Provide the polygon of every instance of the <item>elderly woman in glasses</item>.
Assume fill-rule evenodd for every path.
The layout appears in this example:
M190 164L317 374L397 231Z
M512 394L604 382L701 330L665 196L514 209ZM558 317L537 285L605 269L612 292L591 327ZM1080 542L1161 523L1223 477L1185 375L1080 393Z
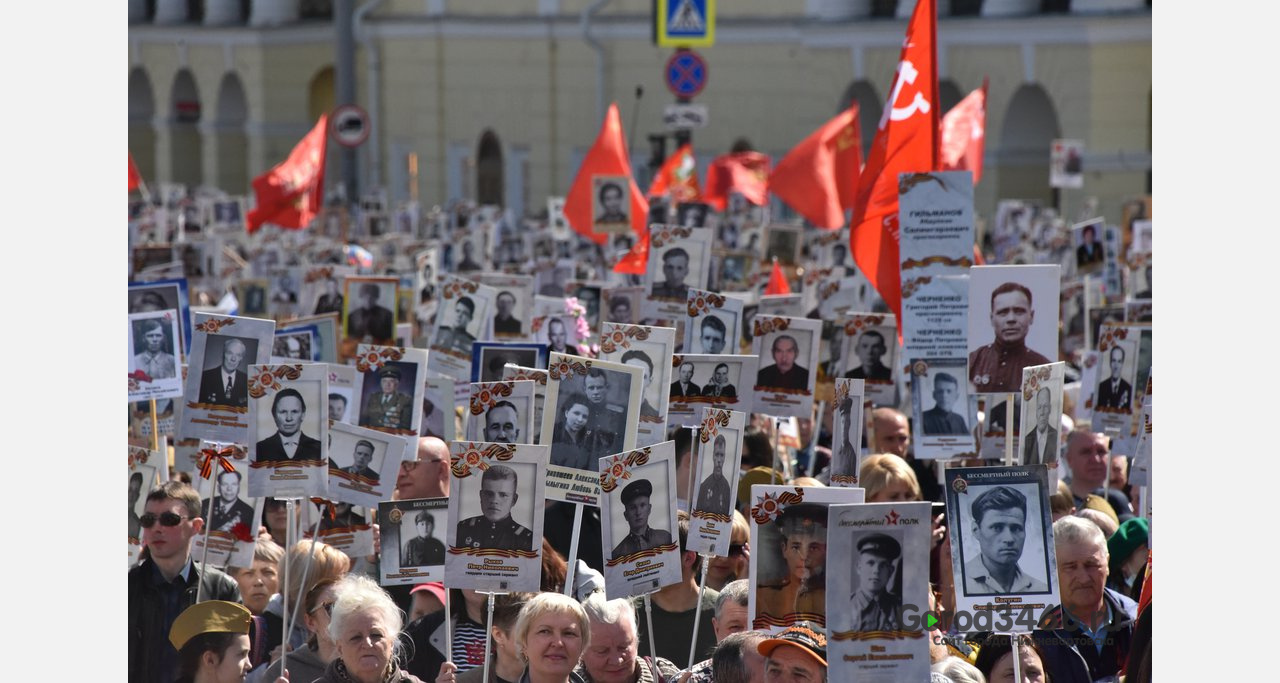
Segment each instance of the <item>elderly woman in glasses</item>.
M327 666L322 676L316 679L317 683L421 683L420 679L402 670L397 662L403 655L400 638L402 626L402 613L390 597L373 581L361 575L349 575L336 584L336 599L332 604L327 631L334 644L337 656ZM290 680L308 680L304 677L296 679L290 674Z

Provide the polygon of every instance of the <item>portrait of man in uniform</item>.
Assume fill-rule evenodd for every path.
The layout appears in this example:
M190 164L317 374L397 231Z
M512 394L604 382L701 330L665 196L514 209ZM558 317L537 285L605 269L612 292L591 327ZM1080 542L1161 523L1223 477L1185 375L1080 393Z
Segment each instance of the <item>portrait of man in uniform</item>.
M400 568L443 565L445 560L445 546L441 541L433 537L434 527L434 518L428 510L420 510L414 516L414 523L416 535L408 540L401 549L400 562Z
M958 379L946 372L937 372L933 378L933 396L935 403L934 407L922 413L923 423L923 435L964 435L968 433L965 418L952 410L961 394Z
M713 441L712 452L712 466L711 471L700 484L694 509L721 515L729 515L732 496L729 483L723 472L726 458L727 442L726 437L722 434L718 434Z
M306 404L300 392L290 387L283 389L276 394L272 401L271 414L277 428L277 432L258 442L255 447L258 462L285 461L321 461L321 441L302 432L302 427L306 412Z
M466 518L457 524L455 541L459 547L483 548L507 550L533 550L533 535L530 529L515 522L512 517L512 510L519 497L517 471L505 465L498 464L489 466L482 474L479 496L482 515Z
M253 507L239 498L241 474L236 470L227 471L223 470L216 478L216 486L217 496L205 502L204 511L204 518L212 531L230 533L236 524L244 524L247 530L253 524Z
M685 282L689 273L690 255L683 247L674 247L664 252L661 256L663 281L654 283L651 293L652 298L687 300L689 287Z
M1046 582L1025 572L1019 567L1026 536L1027 500L1022 492L1008 486L993 486L975 498L971 505L971 533L980 547L980 555L964 563L964 586L966 595L1032 593L1049 591Z
M622 354L620 359L623 364L637 367L643 371L643 380L642 403L640 411L640 417L659 417L658 411L650 401L650 385L653 374L653 363L646 352L636 349L630 349Z
M787 507L775 522L782 537L778 551L761 550L786 570L781 579L769 584L760 583L757 588L757 614L768 614L778 618L798 612L825 615L827 535L827 508L820 505L802 503Z
M856 588L850 599L850 605L856 632L898 630L901 598L889 590L896 563L901 554L901 545L897 540L883 533L871 533L857 540L855 545L857 552L853 573L854 577L852 583Z
M887 352L887 346L883 334L875 330L868 330L859 337L853 351L859 360L859 364L844 374L845 378L886 381L891 380L891 369L887 366L881 360Z
M1020 389L1023 367L1047 364L1053 361L1026 346L1026 339L1035 318L1031 289L1017 282L1004 282L992 291L990 301L990 319L995 341L971 352L968 359L969 379L980 393L1014 393Z
M391 310L379 304L379 286L371 282L364 282L359 285L358 297L362 306L348 312L348 337L374 342L390 340L394 332L394 315Z
M470 297L462 296L454 303L454 321L452 325L440 328L435 339L433 346L465 354L469 356L472 351L472 343L476 340L475 336L468 331L468 327L475 313L476 305Z
M402 378L401 370L389 364L378 372L381 391L365 395L364 406L361 411L359 426L379 428L409 429L411 425L413 404L411 396L398 391L399 384Z
M620 496L623 506L623 515L628 527L628 534L613 549L609 559L615 559L671 543L672 539L670 531L654 528L649 525L649 519L652 512L651 499L654 485L647 479L637 479L626 485L622 490Z

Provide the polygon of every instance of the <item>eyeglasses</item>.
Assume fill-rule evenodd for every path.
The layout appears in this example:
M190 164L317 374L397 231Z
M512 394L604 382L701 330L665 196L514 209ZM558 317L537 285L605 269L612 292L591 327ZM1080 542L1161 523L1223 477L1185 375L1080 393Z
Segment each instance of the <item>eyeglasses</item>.
M433 459L428 461L410 460L401 462L401 468L409 472L413 471L419 464L439 463L448 462L448 459Z
M158 515L149 512L143 514L140 518L140 524L142 528L151 528L158 520L163 527L175 527L190 517L184 517L172 512L165 512Z
M318 605L309 612L312 614L322 609L323 609L326 614L331 617L334 604L334 602L326 602Z

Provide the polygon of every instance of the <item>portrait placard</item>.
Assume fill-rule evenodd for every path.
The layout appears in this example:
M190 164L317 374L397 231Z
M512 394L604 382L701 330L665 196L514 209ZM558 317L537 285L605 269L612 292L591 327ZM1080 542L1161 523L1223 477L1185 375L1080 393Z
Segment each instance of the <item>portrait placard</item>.
M748 289L750 279L753 275L758 256L754 252L742 251L724 251L716 249L714 255L713 263L714 287L722 293L735 290L739 291Z
M447 548L444 581L449 587L485 591L537 591L540 587L544 497L543 488L548 451L548 446L521 444L501 444L463 441L450 443L452 477L448 502Z
M375 507L379 501L390 499L394 490L400 464L407 455L408 443L406 439L383 432L342 423L333 423L330 427L328 483L328 499L365 507Z
M1052 512L1049 506L1047 468L1043 465L1030 466L959 468L945 470L947 517L949 523L957 612L991 611L996 620L1011 620L1019 624L1037 624L1045 608L1060 604L1052 530Z
M497 443L532 443L535 432L535 424L533 420L533 396L535 382L530 381L471 382L468 408L464 413L464 439L471 441L483 441Z
M1105 260L1105 251L1103 241L1105 226L1104 219L1099 217L1075 224L1072 228L1071 235L1074 254L1075 272L1077 276L1081 276L1098 273L1102 270Z
M737 495L743 439L747 416L745 412L704 407L702 411L701 426L694 444L696 492L691 503L689 532L685 550L725 557L729 555L732 521Z
M695 354L730 354L738 350L737 340L741 339L744 302L740 299L728 297L706 290L690 289L686 306L687 317L683 342L683 352Z
M417 292L415 299L419 301L428 301L435 298L438 275L442 272L442 267L440 247L431 246L418 252L414 255L415 275L414 285Z
M568 222L564 214L565 197L547 197L548 225L552 238L558 240L569 240L572 236Z
M158 482L157 476L160 466L166 461L161 452L133 446L128 446L129 482L128 544L129 550L129 566L136 564L141 548L141 536L142 532L140 518L145 512L146 496Z
M543 416L543 409L548 377L548 372L545 370L508 363L502 367L502 380L507 381L531 381L533 389L532 427L528 438L536 444L541 444L541 427Z
M533 318L531 325L531 333L535 341L546 346L549 351L571 355L579 355L578 343L587 340L579 334L586 329L585 325L579 326L577 315L562 312L552 315L539 315Z
M785 315L798 309L802 304L802 294L794 294L764 295L760 296L756 315L765 316L774 316Z
M319 315L300 317L288 322L286 330L303 329L314 329L316 334L312 341L312 356L317 362L336 363L338 358L339 340L338 332L340 319L340 313L328 313Z
M397 304L396 300L399 278L349 277L344 279L343 349L345 354L350 354L349 348L359 344L371 344L384 345L392 343L395 333Z
M650 229L650 251L647 268L646 281L650 286L644 317L668 320L684 319L686 313L689 288L706 289L710 270L711 246L713 231L705 228L680 227L667 225L653 225Z
M455 383L453 379L427 371L424 382L423 411L419 432L419 436L435 436L447 442L456 440L456 420L453 408L454 402Z
M543 343L529 342L476 342L473 346L470 382L488 382L503 380L503 367L508 364L530 367L543 368L547 365L548 345Z
M826 627L826 614L828 523L828 506L834 504L854 504L864 502L865 492L863 488L802 487L765 485L752 485L749 520L751 529L750 586L748 611L753 629L775 634L798 622L809 621L816 627Z
M421 409L425 383L422 379L427 371L427 351L414 348L362 345L358 345L355 366L357 373L354 391L359 407L356 425L401 436L412 442L411 447L416 447L416 437L420 433L422 413Z
M481 338L488 325L496 292L493 288L450 275L442 278L440 303L436 318L436 325L430 345L429 369L462 382L471 380L472 343Z
M976 453L976 446L973 429L976 424L976 395L970 392L964 379L965 361L962 357L945 359L909 359L913 417L913 438L915 457L919 459L949 458Z
M256 532L260 528L263 511L263 498L252 499L248 493L248 464L246 451L235 448L225 459L235 469L228 470L218 466L212 467L211 476L213 482L211 496L209 483L202 479L195 479L193 483L202 497L201 509L208 536L209 549L206 556L204 548L206 535L203 531L194 537L191 549L192 558L200 557L204 563L221 569L229 566L252 567Z
M301 504L300 528L304 540L310 540L318 518L319 526L317 540L335 547L353 560L373 554L374 548L372 523L367 519L367 511L347 503L327 501L322 505L316 505L318 499L314 498Z
M930 502L885 502L856 505L831 505L828 510L828 566L835 568L829 577L826 604L830 680L890 682L929 680L930 667L930 635L924 627L924 615L928 610L931 533ZM904 623L910 616L916 624Z
M767 263L776 257L780 265L789 266L798 265L800 260L801 232L800 227L781 224L770 224L765 227L765 241L766 247L764 259Z
M1011 266L977 266L970 269L968 332L968 376L972 391L980 393L1015 393L1020 389L1022 369L1027 366L1048 364L1057 357L1060 292L1060 265L1015 265Z
M179 437L183 439L201 439L222 443L248 443L250 436L248 374L249 364L268 362L275 324L269 320L196 313L189 368L185 382L183 419L179 424Z
M1075 412L1072 417L1076 422L1091 421L1093 408L1096 401L1096 392L1102 356L1096 350L1088 350L1083 352L1080 363L1081 369L1081 377L1079 383L1079 394L1075 404Z
M359 402L354 399L355 392L356 372L354 366L333 364L327 364L329 373L329 383L327 401L328 418L331 426L338 422L354 425L360 408Z
M606 549L605 566L606 595L611 599L644 595L681 582L681 552L678 541L675 493L675 441L665 441L659 444L606 457L598 460L600 492L602 548Z
M1056 139L1052 141L1049 186L1053 188L1081 189L1084 183L1083 169L1084 141L1072 139Z
M180 326L180 356L189 355L193 338L192 320L188 296L188 281L184 278L146 282L131 282L128 287L129 305L128 310L129 314L170 310L177 310Z
M896 405L898 357L896 318L890 314L852 313L837 331L835 338L841 350L837 376L841 378L864 380L865 396L877 405Z
M268 291L270 283L268 278L243 278L235 282L233 286L234 293L238 302L238 312L246 316L255 317L268 317Z
M300 311L313 315L336 314L341 316L345 310L345 279L356 275L356 268L351 266L324 265L307 267L301 271Z
M327 364L264 365L251 365L248 385L250 425L249 442L249 495L254 496L291 497L327 495L329 454L328 385L329 368Z
M179 398L183 396L183 380L179 371L180 341L177 309L129 314L129 356L128 360L129 382L128 401L145 401L154 399Z
M861 465L861 450L863 426L863 407L865 392L865 380L860 379L838 378L834 382L831 460L829 481L831 486L859 486L858 478Z
M753 355L680 354L672 356L671 371L674 376L670 384L667 420L669 426L691 427L698 425L701 417L701 409L705 407L734 410L748 413L753 412L753 392L748 388L756 376L758 358Z
M836 268L830 276L817 282L817 314L823 321L843 321L851 311L868 310L871 304L867 295L873 291L868 280L863 276L857 275L847 276L840 274L841 268Z
M1063 388L1065 375L1065 362L1056 362L1051 364L1024 368L1021 392L1022 404L1018 448L1018 464L1025 465L1045 464L1050 472L1050 485L1055 491L1059 464L1060 447L1062 442L1060 431L1061 425Z
M443 538L448 526L448 499L444 497L381 502L378 506L377 515L384 551L381 557L381 585L406 585L443 580L446 550Z
M628 286L624 287L604 288L602 294L605 304L602 314L603 321L625 324L638 324L642 317L647 289L643 287Z
M629 189L632 183L631 177L623 175L600 175L592 174L592 229L594 233L610 233L629 232L631 228L631 205Z
M822 321L794 317L757 315L752 319L753 337L753 349L761 364L754 382L753 411L777 417L793 417L808 418L812 415L822 325Z
M671 375L671 366L668 360L674 352L676 330L672 328L603 323L600 339L600 359L633 366L643 372L641 401L636 446L643 447L658 443L666 439L666 419L669 397L668 387Z
M552 353L548 370L548 381L541 428L541 443L550 446L550 463L546 485L546 495L548 499L598 505L597 462L601 457L635 449L643 387L642 371L636 366L556 353Z
M1098 344L1099 364L1091 424L1095 430L1104 432L1111 436L1129 436L1137 406L1134 389L1143 378L1139 378L1141 327L1106 323L1102 326Z
M477 282L494 288L492 314L486 320L484 329L478 338L483 339L512 340L529 340L531 321L528 314L534 298L532 276L497 273L476 273L471 277Z
M962 275L973 265L974 225L972 171L935 171L927 173L899 173L899 257L903 281L927 276Z
M319 330L317 325L297 326L292 326L285 328L276 328L271 355L271 363L281 364L291 362L320 362L318 355L320 345L319 340Z

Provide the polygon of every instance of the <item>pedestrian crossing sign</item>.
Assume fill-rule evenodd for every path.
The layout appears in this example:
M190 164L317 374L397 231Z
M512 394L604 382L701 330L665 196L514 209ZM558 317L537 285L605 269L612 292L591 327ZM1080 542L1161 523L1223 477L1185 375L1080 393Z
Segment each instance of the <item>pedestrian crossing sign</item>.
M715 14L715 0L658 0L655 15L655 31L657 45L664 47L678 47L711 46L714 42Z

